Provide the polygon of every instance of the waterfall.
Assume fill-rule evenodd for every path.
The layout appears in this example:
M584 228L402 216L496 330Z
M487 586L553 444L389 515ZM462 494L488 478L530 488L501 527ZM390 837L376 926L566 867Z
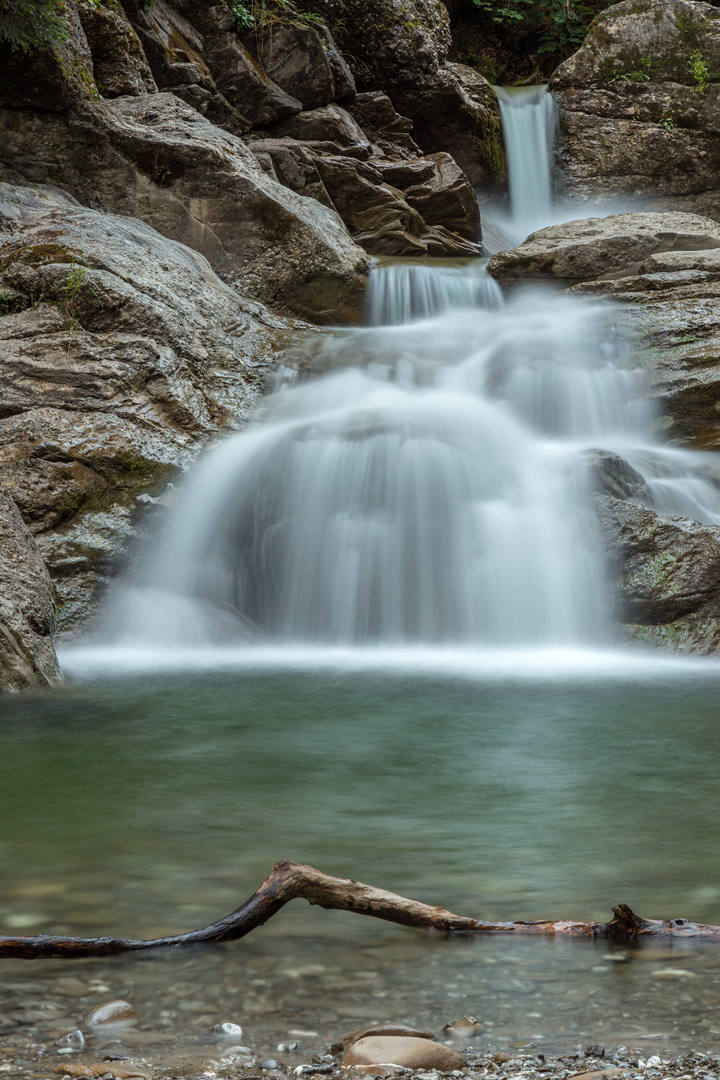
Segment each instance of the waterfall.
M407 643L506 645L602 641L607 622L603 566L572 445L580 433L608 428L623 432L633 427L633 407L627 404L627 374L608 364L606 308L541 292L499 306L493 289L477 289L481 268L456 268L442 287L433 276L419 292L441 311L399 324L398 294L409 279L407 266L381 268L373 273L371 311L388 313L386 325L365 327L326 338L320 360L326 375L283 385L265 400L252 425L208 452L189 477L141 581L116 614L116 635L125 640L182 644L233 639L334 644ZM449 307L445 289L457 289L458 307ZM469 297L484 295L489 307L470 306Z
M507 162L512 219L527 233L552 222L553 195L553 167L557 128L557 117L554 99L545 86L512 88L496 87L500 107Z
M376 267L369 279L365 307L366 322L373 326L405 324L416 319L440 314L446 311L479 308L497 309L502 303L502 291L496 282L485 272L484 259L461 265L446 265L450 260L437 260L435 264L409 262L396 262Z

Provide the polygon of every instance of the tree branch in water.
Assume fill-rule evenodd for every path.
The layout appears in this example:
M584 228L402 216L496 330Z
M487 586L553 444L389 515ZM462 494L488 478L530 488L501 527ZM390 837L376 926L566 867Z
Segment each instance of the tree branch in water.
M244 904L226 917L205 927L182 934L150 940L133 940L114 938L79 938L45 935L22 937L0 936L0 956L32 959L44 957L67 958L97 956L229 941L241 938L266 922L291 900L303 899L312 905L369 916L405 926L457 934L526 934L605 938L627 941L653 937L677 938L700 937L720 940L720 926L702 925L682 919L665 921L640 918L626 905L618 905L610 922L535 921L493 922L455 915L443 908L429 905L363 883L326 874L312 867L284 860L274 866L269 876Z

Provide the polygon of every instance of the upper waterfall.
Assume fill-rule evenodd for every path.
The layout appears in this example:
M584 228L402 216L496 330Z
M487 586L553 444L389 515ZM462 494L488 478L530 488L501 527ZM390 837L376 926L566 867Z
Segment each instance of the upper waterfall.
M554 155L557 135L557 116L554 100L546 86L533 87L495 87L500 107L507 162L511 212L516 224L528 232L548 224L552 220Z

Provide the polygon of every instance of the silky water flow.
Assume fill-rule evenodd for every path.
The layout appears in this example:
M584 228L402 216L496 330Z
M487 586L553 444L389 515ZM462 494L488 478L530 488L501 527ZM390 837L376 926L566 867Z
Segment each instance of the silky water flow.
M592 509L588 450L600 448L619 452L646 477L656 509L720 524L720 497L707 469L709 456L662 448L652 434L654 416L642 393L618 310L609 305L535 289L520 290L506 301L480 260L462 265L386 263L370 273L364 327L327 333L319 345L314 378L286 372L246 429L207 452L186 479L139 580L113 607L110 635L116 643L171 647L239 641L325 645L586 646L607 643L612 623L604 561ZM528 218L551 212L554 105L545 88L501 94L513 207Z

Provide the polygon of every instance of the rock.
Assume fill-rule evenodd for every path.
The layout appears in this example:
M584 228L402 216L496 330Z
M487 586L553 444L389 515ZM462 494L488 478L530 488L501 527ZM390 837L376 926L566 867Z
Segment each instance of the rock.
M591 450L583 453L583 464L590 470L592 488L595 493L623 500L634 500L652 508L653 500L644 477L619 455L603 450Z
M213 125L172 94L154 94L93 103L80 114L61 119L14 110L0 111L0 128L5 124L5 154L8 161L23 162L25 175L34 180L59 182L79 199L104 210L139 217L165 235L200 251L220 274L254 296L281 309L318 322L352 322L360 317L368 261L334 212L313 200L303 199L268 177L239 138ZM27 162L43 160L35 171Z
M254 127L260 127L301 110L301 102L276 84L259 66L231 33L223 33L212 37L206 52L207 61L215 77L217 89L235 111L240 131L244 132ZM211 108L209 104L205 111L209 117L224 126L228 126L223 115L217 115L217 108ZM235 130L235 125L230 125L229 130Z
M140 1021L140 1016L130 1003L121 999L118 999L103 1003L90 1009L85 1018L85 1023L92 1027L104 1027L111 1026L115 1027L136 1026Z
M388 96L381 91L373 91L355 95L353 100L345 105L348 111L358 123L363 131L382 152L391 157L411 159L421 154L420 149L411 137L413 124L409 118L401 116L395 109Z
M278 1069L278 1063L274 1058L269 1058L261 1061L259 1067L264 1070L271 1071Z
M271 126L268 131L273 137L290 138L306 142L328 142L344 148L363 146L368 149L368 157L370 144L369 140L360 126L350 113L338 105L332 104L323 107L301 112Z
M466 1067L465 1059L456 1050L423 1037L377 1035L362 1037L352 1043L345 1052L342 1059L342 1065L346 1067L358 1066L391 1065L415 1069L435 1069L442 1072L448 1072Z
M29 55L20 50L13 51L7 42L0 42L0 68L2 75L0 82L0 107L38 109L51 112L62 112L81 102L99 96L93 77L93 64L90 49L76 9L71 3L63 12L68 33L67 40L60 42L52 49L33 52Z
M720 12L710 4L678 0L626 0L601 13L592 24L581 48L558 68L551 83L559 108L565 176L570 194L593 199L633 195L658 208L685 209L718 218L720 214L720 189L717 179L720 166L719 85L698 80L697 58L714 72L714 60L720 48Z
M329 1048L331 1054L338 1054L343 1052L348 1046L362 1038L373 1036L411 1037L435 1040L435 1036L431 1032L421 1029L416 1029L408 1025L400 1024L384 1023L361 1029L343 1036Z
M58 590L60 627L69 628L90 612L94 595L120 563L143 515L135 496L161 490L169 479L188 466L206 440L228 425L239 425L262 389L268 364L288 335L286 324L218 279L202 255L163 237L142 222L89 210L55 189L0 185L0 295L12 281L16 309L0 318L3 363L0 373L0 461L0 488L15 499L47 562ZM69 274L75 274L75 291L68 293Z
M447 7L435 0L299 0L298 6L323 18L350 64L359 90L387 93L395 107L413 120L415 138L425 153L450 152L473 184L483 183L494 184L505 175L498 106L494 90L478 73L469 68L448 62L451 39Z
M216 1025L212 1030L217 1034L225 1038L235 1039L243 1037L243 1030L240 1025L230 1022L226 1022Z
M618 618L633 639L682 652L713 653L720 649L720 528L702 525L688 519L660 515L636 502L600 496L596 502L604 542L611 558Z
M55 624L55 608L53 588L49 575L35 544L12 499L0 490L0 689L17 690L39 685L50 685L60 677L52 640Z
M100 6L90 2L79 2L77 8L79 17L91 53L95 85L103 97L115 97L126 94L133 95L156 92L157 88L138 37L121 8Z
M658 253L685 251L701 251L720 247L720 226L707 218L685 213L632 213L569 222L535 232L519 247L493 255L487 270L498 280L509 283L525 280L544 280L566 285L586 281L635 275L649 257Z
M278 19L251 35L247 40L248 47L257 58L263 71L284 91L301 102L303 109L311 110L337 100L354 97L356 84L350 70L328 29L319 21L311 25L295 21Z
M466 1037L469 1035L477 1034L481 1029L481 1025L477 1019L470 1016L466 1015L445 1025L443 1030L452 1036L461 1037Z

